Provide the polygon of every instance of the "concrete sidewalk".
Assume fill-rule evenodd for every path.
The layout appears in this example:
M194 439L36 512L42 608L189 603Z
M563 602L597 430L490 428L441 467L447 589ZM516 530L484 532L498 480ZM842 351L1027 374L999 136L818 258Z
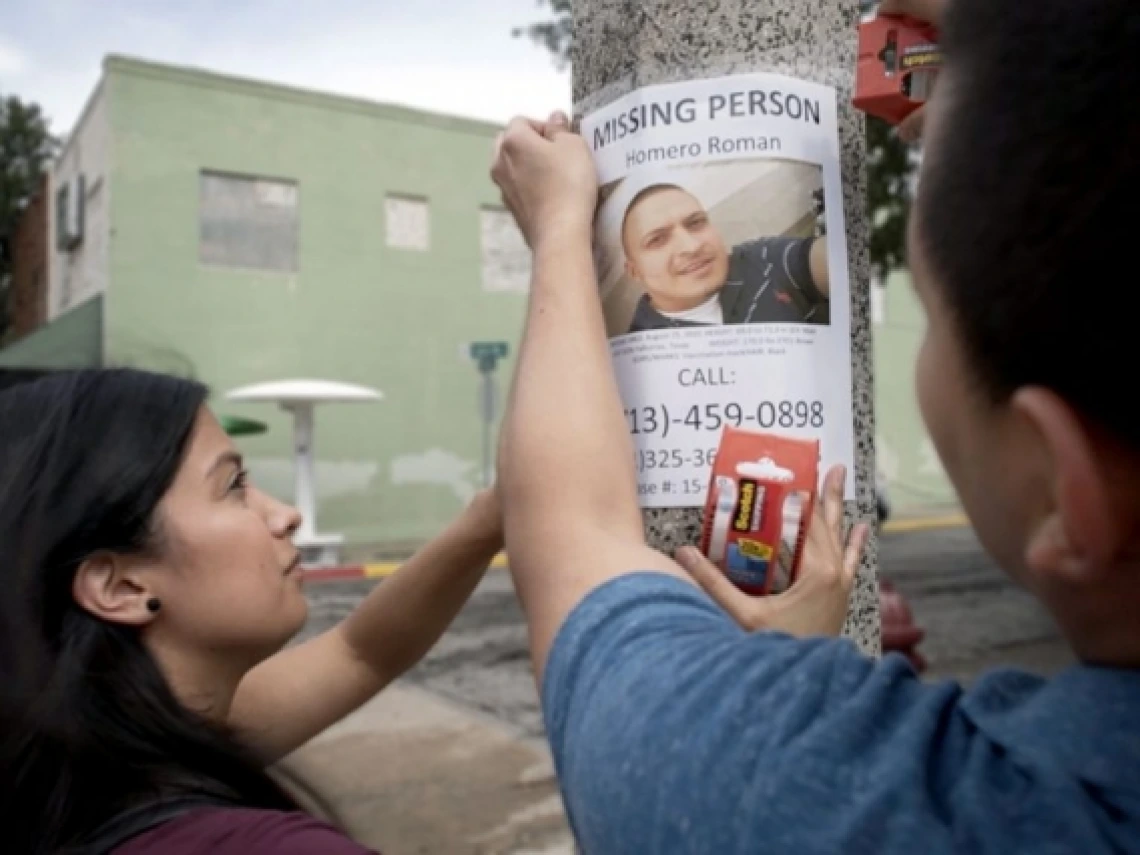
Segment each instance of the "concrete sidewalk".
M498 721L450 702L430 692L399 683L284 761L286 772L299 775L333 806L351 837L388 855L435 853L493 855L570 855L574 852L546 743L527 738Z

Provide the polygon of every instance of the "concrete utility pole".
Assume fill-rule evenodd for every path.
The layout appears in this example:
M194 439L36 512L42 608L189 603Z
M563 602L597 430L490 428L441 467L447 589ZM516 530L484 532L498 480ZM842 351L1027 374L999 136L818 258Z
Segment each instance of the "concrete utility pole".
M834 86L838 92L840 140L852 302L853 398L857 500L847 511L867 521L874 518L874 430L868 240L866 208L865 134L863 117L851 106L860 0L575 0L573 49L574 97L579 117L634 90L652 84L746 72L771 71ZM876 573L877 549L870 544L849 612L847 631L865 651L878 654L881 645ZM664 552L699 540L701 512L696 509L648 509L645 519L650 544Z

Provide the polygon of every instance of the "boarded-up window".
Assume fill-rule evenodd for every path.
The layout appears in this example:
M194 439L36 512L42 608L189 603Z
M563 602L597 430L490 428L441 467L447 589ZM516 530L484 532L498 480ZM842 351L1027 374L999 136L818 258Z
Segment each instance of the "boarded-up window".
M200 177L199 254L201 263L226 267L285 272L297 271L298 223L298 189L295 182L202 172Z
M487 207L480 211L481 229L482 278L483 290L490 292L503 292L526 293L529 288L531 269L531 254L522 235L509 211L501 208Z
M388 195L385 201L385 209L387 244L389 247L408 250L427 251L430 246L430 222L428 201L423 198L395 195Z

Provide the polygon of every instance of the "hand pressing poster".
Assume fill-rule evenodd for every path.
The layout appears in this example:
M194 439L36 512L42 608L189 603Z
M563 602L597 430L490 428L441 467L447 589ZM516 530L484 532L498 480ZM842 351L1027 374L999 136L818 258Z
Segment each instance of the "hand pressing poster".
M703 504L721 431L725 425L821 440L822 470L838 462L853 467L850 297L835 93L830 87L783 76L759 73L662 85L640 89L584 118L580 129L593 150L603 191L596 232L598 276L614 364L635 448L643 507L687 507Z

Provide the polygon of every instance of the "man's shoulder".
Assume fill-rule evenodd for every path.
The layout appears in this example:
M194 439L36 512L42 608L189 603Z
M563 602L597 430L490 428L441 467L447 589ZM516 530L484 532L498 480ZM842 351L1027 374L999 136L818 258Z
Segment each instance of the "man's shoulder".
M635 573L610 582L591 593L564 624L551 654L545 690L570 694L577 679L593 669L580 667L602 650L606 654L592 663L595 677L611 671L613 656L626 663L625 671L638 671L637 657L625 658L616 648L652 650L643 661L645 669L659 669L666 663L680 668L702 646L721 662L734 661L739 667L729 668L733 690L748 690L748 676L756 671L754 689L763 696L769 691L767 665L784 659L793 674L819 688L806 674L823 674L832 687L830 702L844 706L849 716L857 709L890 716L918 742L934 720L951 713L963 729L1025 764L1114 789L1129 788L1140 791L1140 698L1140 671L1075 667L1049 679L1013 669L991 670L967 689L953 682L929 683L918 680L903 658L892 655L878 662L864 657L850 642L838 639L800 640L778 634L747 635L697 588L656 573ZM955 744L936 740L925 743L925 751L956 753ZM781 701L785 712L795 706L793 694ZM647 692L652 685L636 680Z
M1102 668L1078 664L1049 679L1013 670L992 671L980 679L962 701L962 712L979 731L1012 755L1032 764L1062 769L1076 779L1110 790L1128 790L1140 798L1140 740L1135 734L1140 731L1140 670Z
M745 291L751 291L776 277L783 277L786 266L786 261L789 250L801 244L810 243L810 239L778 236L768 236L753 239L733 246L729 255L729 266L728 281L742 284Z
M643 294L638 301L630 327L629 333L633 333L668 328L667 320L654 309L647 294Z
M1104 841L1140 840L1140 740L1136 739L1140 687L1137 674L1059 676L1050 681L1010 671L988 675L969 692L953 682L927 683L897 654L876 662L839 639L796 639L776 633L745 634L698 590L673 577L634 573L594 590L564 623L546 667L544 694L548 731L569 809L586 847L616 851L656 851L671 834L700 842L700 851L756 851L764 843L772 852L839 851L853 847L852 820L877 829L875 852L911 852L916 838L925 840L931 852L1105 851ZM719 793L769 794L766 810L742 825L736 804Z

